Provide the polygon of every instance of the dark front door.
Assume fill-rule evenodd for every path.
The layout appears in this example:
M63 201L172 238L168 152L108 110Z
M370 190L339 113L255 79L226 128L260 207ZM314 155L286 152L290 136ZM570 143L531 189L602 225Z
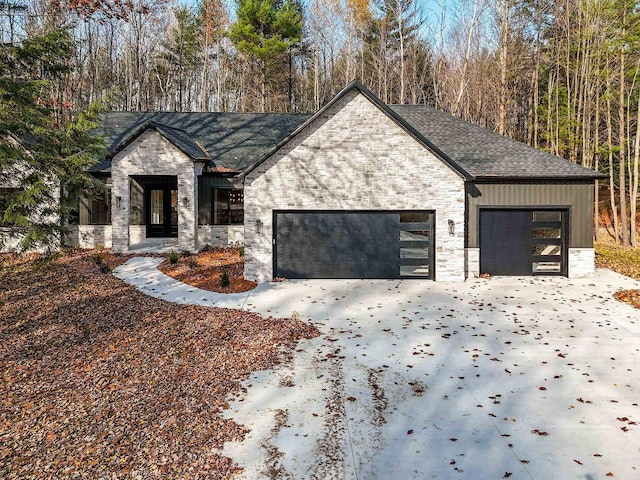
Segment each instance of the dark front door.
M434 213L427 211L386 212L378 211L335 211L313 212L291 211L274 213L274 276L289 278L372 278L383 279L413 277L433 278L433 229Z
M177 189L172 186L160 185L148 186L145 191L146 215L147 223L147 237L178 237L178 213L177 209L178 195Z
M480 272L496 275L530 276L528 275L566 275L566 236L567 210L537 209L485 209L480 211Z

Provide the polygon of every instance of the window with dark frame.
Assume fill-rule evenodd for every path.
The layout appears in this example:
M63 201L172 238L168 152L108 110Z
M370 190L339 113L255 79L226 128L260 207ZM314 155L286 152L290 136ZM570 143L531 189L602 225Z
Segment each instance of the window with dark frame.
M213 209L213 225L244 224L244 193L242 189L214 188L212 205Z
M105 190L95 192L95 196L91 199L83 198L80 199L80 209L87 213L81 216L79 211L75 211L71 220L71 224L96 225L107 225L111 224L111 187L110 183L106 183Z
M18 193L21 190L17 188L0 188L0 227L9 227L14 226L11 224L4 221L5 212L8 207L12 197Z
M111 198L110 191L99 193L95 198L90 201L89 219L91 225L107 225L111 223Z

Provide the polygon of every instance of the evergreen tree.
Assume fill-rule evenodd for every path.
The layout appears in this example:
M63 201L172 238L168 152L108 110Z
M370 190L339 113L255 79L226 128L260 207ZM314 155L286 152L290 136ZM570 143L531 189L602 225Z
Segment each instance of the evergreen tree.
M173 11L175 21L171 29L168 39L162 44L163 50L161 57L165 72L172 78L175 89L175 104L172 108L177 111L187 111L192 109L190 90L194 74L201 65L201 49L200 42L201 24L198 15L187 7L176 7Z
M51 84L68 72L68 59L72 53L74 46L68 31L63 28L24 40L21 44L3 44L0 48L0 174L3 183L19 184L19 188L5 206L2 222L19 228L24 234L23 249L39 245L55 247L59 242L82 193L98 184L86 171L104 150L103 141L91 136L90 132L96 125L98 107L93 105L70 121L62 124L55 113L72 105L59 105L51 96Z
M281 66L287 51L300 42L303 24L301 4L296 0L239 0L237 10L237 21L231 26L230 37L238 50L256 61L258 66L260 77L261 112L265 112L267 97L269 93L267 88L270 76L277 73L276 67Z

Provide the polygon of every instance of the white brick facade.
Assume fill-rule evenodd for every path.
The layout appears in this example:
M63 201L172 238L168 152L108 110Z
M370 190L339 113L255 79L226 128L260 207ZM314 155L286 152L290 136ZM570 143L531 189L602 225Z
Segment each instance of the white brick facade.
M111 225L74 225L69 228L69 232L65 243L68 245L85 249L90 249L100 247L110 248L112 245L112 229Z
M178 193L178 236L179 248L183 250L197 251L198 236L196 209L198 203L196 179L202 170L203 163L195 162L156 132L150 129L143 133L112 159L112 247L115 252L126 252L130 244L142 239L130 237L129 213L130 209L130 177L135 175L146 176L173 176L177 177Z
M244 225L198 225L198 248L202 248L207 245L217 245L240 246L244 245Z
M595 272L595 250L592 248L568 248L568 277L571 278L592 277Z
M45 210L50 209L60 202L60 184L56 178L52 177L46 180L51 193L51 203L43 204L39 204L31 216L30 221L51 224L58 224L60 216L56 213L45 213ZM25 238L24 232L20 229L0 226L0 253L9 253L22 251L22 243ZM0 179L0 188L21 188L22 182L31 171L29 165L18 162L18 163L3 170ZM58 251L63 244L57 236L46 244L39 243L32 246L29 251L42 253L52 251Z
M480 248L465 248L465 278L472 278L477 277L480 273Z
M464 220L465 194L463 179L449 167L427 150L359 92L351 91L340 99L291 141L247 176L245 183L245 278L261 281L271 280L273 274L272 253L272 211L278 209L325 210L434 210L436 219L435 242L435 276L438 281L464 281ZM450 236L448 224L449 219L455 221L455 232ZM259 220L263 223L262 233L258 234L254 224Z

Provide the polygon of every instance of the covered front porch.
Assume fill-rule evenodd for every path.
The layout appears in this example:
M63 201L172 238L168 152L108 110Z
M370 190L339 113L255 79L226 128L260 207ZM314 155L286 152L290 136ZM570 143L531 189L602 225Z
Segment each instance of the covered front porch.
M125 146L113 156L111 172L112 183L111 194L112 216L112 248L114 252L129 252L138 249L156 252L163 249L196 252L198 248L198 233L197 216L198 194L197 178L202 172L204 160L187 154L166 138L168 132L150 125L144 131L140 132Z

